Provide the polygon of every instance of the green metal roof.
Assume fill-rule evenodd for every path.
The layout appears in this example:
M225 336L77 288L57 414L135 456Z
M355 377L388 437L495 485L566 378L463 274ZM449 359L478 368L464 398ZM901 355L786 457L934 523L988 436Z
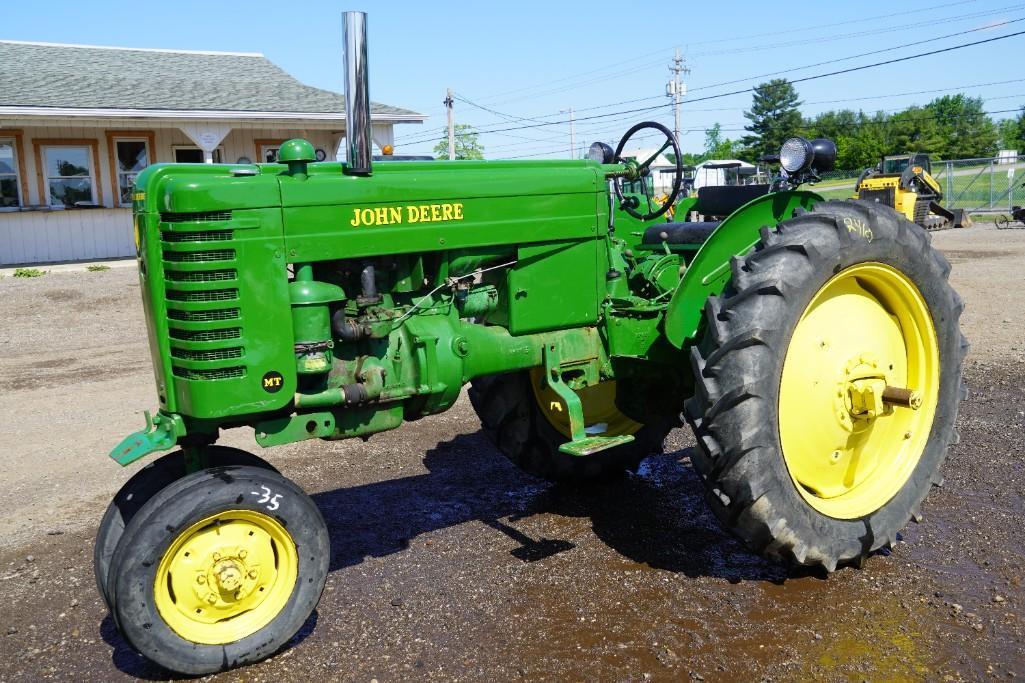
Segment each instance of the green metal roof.
M260 54L131 49L0 41L0 106L201 111L340 113L344 111L344 99L341 94L305 85ZM423 117L414 111L379 103L372 103L372 115Z

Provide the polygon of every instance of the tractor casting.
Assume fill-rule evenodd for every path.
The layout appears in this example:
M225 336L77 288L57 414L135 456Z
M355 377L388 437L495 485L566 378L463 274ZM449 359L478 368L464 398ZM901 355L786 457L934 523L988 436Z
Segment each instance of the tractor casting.
M100 524L94 553L98 588L125 640L146 657L174 671L197 676L261 660L281 648L311 616L326 581L330 554L327 526L312 500L264 459L216 444L223 429L251 428L263 448L312 439L363 438L451 408L465 384L482 427L500 451L528 473L550 480L608 479L630 472L649 454L660 452L667 432L687 422L698 439L691 459L721 524L754 550L780 562L832 571L892 545L940 477L962 393L961 366L967 346L958 326L963 304L948 282L949 265L924 229L890 206L863 200L828 201L799 187L833 166L837 148L828 140L789 139L779 154L779 175L771 186L704 187L677 206L676 215L704 220L667 222L665 216L680 190L684 168L676 167L672 195L660 202L622 189L647 177L650 160L622 160L620 154L637 131L660 131L679 160L679 144L664 126L646 121L628 130L617 150L597 142L585 160L376 162L371 155L364 14L345 13L348 162L316 162L312 145L298 138L282 144L276 164L157 164L140 173L133 196L139 272L158 402L144 429L125 438L110 455L123 466L158 451L172 451L141 468L115 496Z

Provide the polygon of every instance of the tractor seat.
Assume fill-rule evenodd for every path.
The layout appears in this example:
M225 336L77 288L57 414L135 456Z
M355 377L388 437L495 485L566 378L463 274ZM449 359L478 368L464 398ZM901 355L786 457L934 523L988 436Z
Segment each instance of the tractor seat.
M642 238L642 244L646 246L656 246L664 242L670 245L700 245L704 243L716 228L720 225L721 221L710 221L708 222L676 222L656 224L646 229Z

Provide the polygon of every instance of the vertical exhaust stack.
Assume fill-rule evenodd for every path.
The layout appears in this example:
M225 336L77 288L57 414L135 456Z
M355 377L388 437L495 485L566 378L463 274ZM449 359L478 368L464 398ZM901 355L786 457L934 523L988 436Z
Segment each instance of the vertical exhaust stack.
M343 15L345 61L345 83L347 166L346 173L353 175L370 175L372 171L372 144L368 72L367 68L366 13L357 11L345 11Z

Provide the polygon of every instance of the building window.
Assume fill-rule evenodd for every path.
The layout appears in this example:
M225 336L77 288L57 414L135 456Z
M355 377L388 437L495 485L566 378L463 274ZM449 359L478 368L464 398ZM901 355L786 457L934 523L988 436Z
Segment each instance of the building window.
M146 139L128 139L120 138L115 140L115 149L119 203L123 206L132 206L132 191L137 176L144 168L150 164L150 152Z
M20 191L18 180L18 163L21 161L17 158L14 140L10 139L0 139L0 210L7 209L15 209L21 206Z
M45 177L45 190L47 201L50 206L70 208L96 205L95 182L91 147L83 145L65 146L43 146L43 157Z
M275 144L273 145L261 145L260 148L259 163L277 163L280 144Z
M175 163L204 163L204 151L197 147L178 146L173 148L174 156ZM222 148L218 148L213 151L213 163L221 163L222 155Z

